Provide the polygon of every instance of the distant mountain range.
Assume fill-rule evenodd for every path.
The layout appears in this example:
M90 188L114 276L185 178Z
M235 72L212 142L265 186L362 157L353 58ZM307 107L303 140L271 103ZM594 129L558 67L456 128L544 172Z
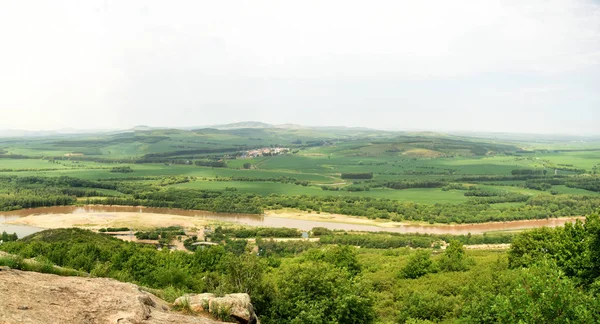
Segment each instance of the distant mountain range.
M212 128L221 130L238 129L246 128L263 129L308 129L331 130L350 130L354 129L359 130L375 130L370 128L360 127L332 126L307 126L296 124L287 123L285 124L270 124L262 122L252 121L248 121L246 122L242 122L226 124L206 126L190 128L185 129Z
M20 130L16 129L0 130L0 137L35 137L58 136L81 134L116 133L136 131L145 131L171 129L192 130L209 128L221 130L229 130L249 128L256 129L306 129L329 130L363 130L361 131L374 130L369 128L359 127L331 126L306 126L290 123L277 125L254 121L248 121L225 124L182 127L158 127L142 125L138 125L129 129L115 130L94 130L72 129L44 130L40 131Z
M187 127L157 127L142 125L135 126L129 129L114 130L101 129L91 130L75 129L69 128L65 129L36 131L12 129L4 130L0 130L0 138L17 137L37 137L60 136L69 136L83 134L104 134L111 133L115 134L120 133L136 131L146 131L172 129L191 130L205 129L208 128L222 130L231 130L248 128L257 129L279 129L298 130L302 129L309 130L311 129L323 131L349 131L354 130L363 132L368 131L399 133L402 131L381 130L363 127L329 126L307 126L289 123L283 124L271 124L255 121L243 121L245 122ZM428 134L437 136L444 134L459 136L503 139L507 140L528 138L532 140L554 140L558 139L567 140L600 140L600 136L561 135L551 135L500 133L470 132L438 132L418 131L408 133L417 133L421 135Z
M42 130L38 131L24 130L14 129L0 130L0 138L21 137L37 137L60 136L66 136L78 134L89 134L112 133L120 133L124 131L120 130L118 131L112 130L104 130L100 129L94 130L70 129L48 130Z
M278 128L277 126L270 124L262 122L252 121L247 121L245 122L241 122L225 124L213 125L197 127L195 128L211 128L225 130L229 129L233 129L252 128L259 129Z

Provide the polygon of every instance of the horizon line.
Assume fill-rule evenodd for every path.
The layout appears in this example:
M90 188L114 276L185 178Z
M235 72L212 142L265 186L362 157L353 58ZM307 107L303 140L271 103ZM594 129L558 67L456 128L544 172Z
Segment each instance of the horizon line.
M493 130L472 130L460 129L448 130L417 128L408 128L404 129L392 128L375 128L367 126L327 125L322 126L314 125L306 125L287 122L288 123L269 123L258 121L241 121L228 123L188 126L159 126L139 124L128 127L118 128L82 128L68 127L45 129L2 128L0 128L0 133L12 132L35 133L54 133L58 135L93 134L102 133L131 131L139 128L146 127L152 129L168 129L189 130L215 128L215 129L239 124L252 123L261 124L275 128L286 129L286 125L296 126L308 129L329 128L336 128L361 129L386 132L418 132L423 133L428 132L452 135L483 134L492 135L496 134L501 135L523 135L546 136L564 136L587 137L593 137L600 136L600 133L575 133L563 132L551 133L507 131ZM261 127L238 127L240 128L261 129ZM49 134L40 136L48 136ZM20 137L19 135L14 137Z

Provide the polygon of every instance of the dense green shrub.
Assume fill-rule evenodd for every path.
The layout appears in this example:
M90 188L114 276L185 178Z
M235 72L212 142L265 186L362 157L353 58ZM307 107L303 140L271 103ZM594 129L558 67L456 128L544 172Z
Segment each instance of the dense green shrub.
M254 237L277 238L292 238L301 236L302 232L297 229L289 228L277 228L255 227L240 228L234 227L230 227L228 228L223 228L222 233L227 236L238 238L250 238Z
M117 173L131 173L135 171L128 166L123 166L121 167L113 167L110 171L110 172Z
M273 311L271 318L278 318L281 322L292 323L372 323L375 317L372 307L373 301L360 279L353 278L347 270L337 267L330 263L326 263L307 261L302 263L286 266L281 270L282 274L275 283L280 288L274 300Z
M282 241L278 242L271 239L259 239L255 240L258 247L258 255L267 257L274 256L290 256L299 254L312 248L318 247L320 244L313 242L300 240L288 241Z
M322 227L315 227L311 230L311 234L318 237L321 236L329 235L333 234L333 231L329 229Z
M460 242L456 240L452 240L449 244L445 250L443 254L438 261L439 267L441 271L466 271L473 264L473 260L469 258L466 254L463 246Z
M227 167L227 163L226 162L221 160L219 161L202 160L193 161L196 166L206 166L210 167L223 168Z
M530 267L490 274L487 280L479 280L469 285L465 292L465 303L460 315L466 322L475 323L593 323L600 321L600 303L598 299L579 288L573 280L565 276L556 264L548 260L541 260Z
M417 250L409 259L407 264L401 269L400 276L403 278L414 279L422 276L428 273L434 273L438 271L436 264L431 260L430 255L431 254L429 250Z
M344 179L372 179L373 177L373 173L371 172L362 172L358 173L341 173L341 178Z

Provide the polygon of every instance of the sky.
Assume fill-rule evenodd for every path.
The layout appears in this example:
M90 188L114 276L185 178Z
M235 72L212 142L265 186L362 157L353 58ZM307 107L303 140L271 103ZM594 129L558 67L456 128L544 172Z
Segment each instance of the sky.
M366 1L338 0L158 1L0 0L0 129L48 130L53 129L120 129L140 125L178 127L256 121L278 124L289 123L318 126L342 125L401 130L590 134L600 133L600 0L422 0L380 0Z

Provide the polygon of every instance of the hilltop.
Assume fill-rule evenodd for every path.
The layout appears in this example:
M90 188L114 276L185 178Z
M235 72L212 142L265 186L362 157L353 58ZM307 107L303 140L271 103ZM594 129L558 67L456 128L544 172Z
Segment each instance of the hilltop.
M0 268L0 303L0 323L4 324L13 323L146 323L160 323L205 324L222 323L207 318L190 316L171 311L167 303L161 299L133 284L119 282L113 279L101 278L63 277L54 275Z

